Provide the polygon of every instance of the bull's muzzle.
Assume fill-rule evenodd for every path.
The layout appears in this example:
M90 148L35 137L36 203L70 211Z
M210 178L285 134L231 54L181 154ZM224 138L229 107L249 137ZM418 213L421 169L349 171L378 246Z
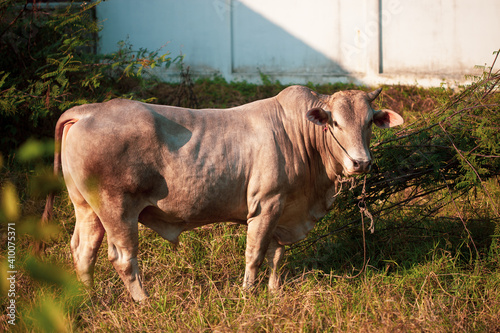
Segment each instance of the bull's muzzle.
M352 159L350 164L346 171L347 171L347 173L352 175L355 174L362 174L367 172L371 170L372 161L370 160L356 160Z

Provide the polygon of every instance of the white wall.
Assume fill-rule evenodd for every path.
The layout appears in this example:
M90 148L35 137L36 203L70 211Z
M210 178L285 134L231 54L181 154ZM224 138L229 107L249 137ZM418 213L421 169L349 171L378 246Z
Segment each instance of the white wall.
M284 83L327 82L355 82L370 85L385 83L403 83L427 85L438 85L445 79L452 83L473 72L474 65L490 64L493 59L492 52L500 48L500 1L495 0L234 0L106 0L97 7L97 18L104 23L100 35L99 50L104 53L116 50L118 41L127 39L136 48L144 47L154 51L167 43L164 49L175 55L185 54L185 63L194 75L221 75L228 80L260 81L260 72ZM167 78L170 73L156 73Z

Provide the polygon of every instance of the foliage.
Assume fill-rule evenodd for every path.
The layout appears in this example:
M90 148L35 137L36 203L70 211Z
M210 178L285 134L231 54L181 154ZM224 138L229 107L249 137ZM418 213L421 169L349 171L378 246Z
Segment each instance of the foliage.
M53 143L49 142L45 143L30 141L21 147L18 156L18 163L34 165L37 172L30 174L25 185L32 190L19 195L16 186L3 171L11 169L12 166L0 164L2 170L1 187L0 229L3 235L9 235L1 240L2 249L9 249L8 255L2 255L0 264L1 268L0 293L1 304L6 306L15 300L15 318L5 316L6 320L2 323L4 332L14 330L23 331L28 327L47 332L64 332L70 330L72 326L71 314L81 300L81 288L71 273L61 267L59 263L53 263L50 258L37 258L30 253L29 249L21 245L27 240L40 239L44 241L54 241L59 237L60 231L59 226L53 223L41 227L39 217L26 212L26 203L38 198L43 198L50 192L62 188L63 184L56 178L46 178L47 170L44 166L44 155L53 155ZM28 276L30 284L23 285L22 280ZM15 279L14 288L7 278ZM30 299L26 301L25 297L27 292L31 293ZM7 313L5 308L2 313Z
M0 62L0 115L2 119L0 130L3 134L0 143L4 154L10 153L30 136L40 138L53 136L52 125L61 113L72 106L94 102L102 102L115 96L111 88L114 82L129 76L140 77L145 69L161 66L167 67L182 60L181 57L171 58L168 52L162 53L162 48L153 52L145 49L134 51L132 46L126 41L120 42L118 51L112 54L99 56L94 55L96 35L100 28L94 17L94 10L99 2L84 3L80 6L76 3L60 9L51 9L27 0L24 4L14 0L0 2L0 51L2 55Z

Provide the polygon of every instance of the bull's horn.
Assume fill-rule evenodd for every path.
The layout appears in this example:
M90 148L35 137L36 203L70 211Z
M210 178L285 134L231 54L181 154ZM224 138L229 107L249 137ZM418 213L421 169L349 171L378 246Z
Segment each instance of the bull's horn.
M368 94L368 99L371 101L375 100L382 90L382 88L378 88L378 89L373 91L369 93Z

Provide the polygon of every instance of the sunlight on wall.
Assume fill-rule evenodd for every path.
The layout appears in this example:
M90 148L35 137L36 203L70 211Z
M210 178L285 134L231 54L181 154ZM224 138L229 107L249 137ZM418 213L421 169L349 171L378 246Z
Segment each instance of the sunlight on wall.
M308 81L319 82L350 81L374 85L385 83L420 83L424 85L439 85L443 79L460 80L467 74L474 74L474 66L492 62L492 52L500 48L500 22L497 18L500 11L500 2L496 0L423 0L418 2L410 0L230 0L152 0L144 1L122 0L108 0L98 5L97 12L98 20L104 23L100 34L99 49L102 53L115 51L119 40L126 40L136 48L145 47L152 51L163 46L175 56L185 53L185 65L190 66L192 74L204 76L221 75L227 80L260 81L260 72L285 82L304 83ZM166 78L174 76L170 71L162 74Z

